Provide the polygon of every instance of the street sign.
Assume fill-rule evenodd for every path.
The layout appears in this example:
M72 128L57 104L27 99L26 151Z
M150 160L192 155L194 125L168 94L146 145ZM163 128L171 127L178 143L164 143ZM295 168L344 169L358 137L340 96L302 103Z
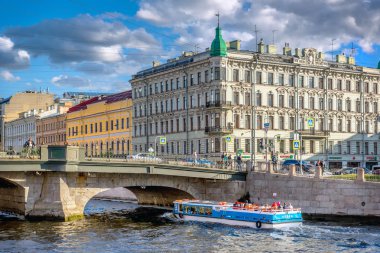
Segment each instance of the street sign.
M226 136L226 142L229 142L227 143L231 142L232 139L231 136Z
M298 140L293 140L293 149L295 150L299 150L300 148L300 141Z
M237 155L240 155L241 156L243 152L243 149L237 149Z
M160 143L161 145L165 145L166 143L166 137L160 137Z
M313 128L314 126L314 118L308 118L307 120L307 124L309 128Z
M270 125L270 124L271 123L267 122L265 123L264 124L264 128L268 129Z

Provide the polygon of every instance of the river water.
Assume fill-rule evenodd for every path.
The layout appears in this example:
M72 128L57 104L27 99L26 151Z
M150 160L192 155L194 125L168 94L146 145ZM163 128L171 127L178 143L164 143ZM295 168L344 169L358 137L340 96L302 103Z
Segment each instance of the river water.
M380 252L380 227L314 222L305 221L302 226L296 228L277 230L258 230L254 229L202 223L181 223L173 220L169 211L160 209L142 208L133 203L118 202L98 200L92 200L86 207L86 219L69 222L31 222L0 213L0 252L73 252L77 253L84 252L88 253L97 252Z

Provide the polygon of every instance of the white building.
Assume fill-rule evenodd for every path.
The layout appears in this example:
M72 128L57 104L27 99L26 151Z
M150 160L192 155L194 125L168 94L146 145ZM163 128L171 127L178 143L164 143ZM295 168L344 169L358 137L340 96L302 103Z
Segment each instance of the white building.
M19 114L19 118L5 123L4 128L4 141L6 150L10 150L12 149L17 153L21 152L26 141L31 138L36 145L36 123L37 119L45 118L54 115L61 113L64 108L59 104L55 104L48 107L46 111L42 110L35 110L35 109Z
M228 48L222 38L218 26L211 50L196 54L186 54L161 65L155 62L152 68L139 72L131 79L134 106L133 143L134 152L146 152L150 146L154 146L159 136L165 136L168 144L155 147L159 155L178 156L189 156L195 151L199 154L218 159L223 152L235 155L240 148L243 153L243 159L254 159L259 162L267 158L260 144L273 143L272 152L276 153L280 161L294 157L300 159L300 153L293 149L294 132L302 136L302 159L311 161L324 160L329 167L354 166L370 166L380 161L380 149L379 128L380 70L355 65L355 58L342 55L336 55L336 61L327 61L322 53L313 48L295 49L294 53L286 43L282 54L277 54L275 46L259 43L257 52L240 50L239 42L231 42ZM314 123L314 127L307 126L310 118ZM268 133L264 129L264 123L269 123ZM280 141L273 140L279 136Z

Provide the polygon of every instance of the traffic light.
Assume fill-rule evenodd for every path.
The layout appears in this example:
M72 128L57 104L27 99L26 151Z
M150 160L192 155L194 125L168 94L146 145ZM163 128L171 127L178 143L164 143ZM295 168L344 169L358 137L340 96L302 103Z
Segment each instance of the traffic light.
M262 151L264 148L264 144L263 139L259 139L259 147Z

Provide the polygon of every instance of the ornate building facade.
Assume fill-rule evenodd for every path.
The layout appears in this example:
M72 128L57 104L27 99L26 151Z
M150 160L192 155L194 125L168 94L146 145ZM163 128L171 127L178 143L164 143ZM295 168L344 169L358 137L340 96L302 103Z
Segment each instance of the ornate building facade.
M380 86L380 69L369 68L355 65L354 58L343 55L336 55L336 61L327 61L322 53L312 48L297 49L293 51L286 43L282 54L277 54L274 46L259 42L257 52L240 50L238 43L232 42L229 47L225 45L218 26L210 51L194 54L186 54L161 65L155 64L152 68L138 72L131 80L133 95L133 152L145 152L156 145L157 155L168 156L188 156L196 152L209 158L219 159L222 153L235 154L241 151L243 159L250 159L260 162L270 158L270 153L276 154L280 160L292 158L303 159L313 162L323 160L330 168L346 166L372 166L380 160L379 118ZM293 139L299 139L301 143L301 151L293 150ZM164 136L168 139L165 145L156 144L158 136ZM269 146L268 150L262 146Z

